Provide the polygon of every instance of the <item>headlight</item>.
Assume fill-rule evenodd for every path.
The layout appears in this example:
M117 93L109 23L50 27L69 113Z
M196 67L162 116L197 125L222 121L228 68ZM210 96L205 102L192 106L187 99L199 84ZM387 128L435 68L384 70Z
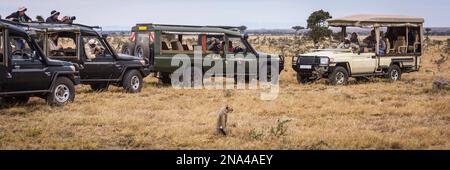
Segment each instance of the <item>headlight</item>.
M292 64L293 62L295 64L298 60L298 56L294 56L292 60Z
M145 60L141 59L140 62L142 65L146 65L146 64Z
M72 65L71 67L70 65L70 69L75 72L76 71L76 67Z
M328 65L329 63L329 58L320 58L320 64L323 65Z

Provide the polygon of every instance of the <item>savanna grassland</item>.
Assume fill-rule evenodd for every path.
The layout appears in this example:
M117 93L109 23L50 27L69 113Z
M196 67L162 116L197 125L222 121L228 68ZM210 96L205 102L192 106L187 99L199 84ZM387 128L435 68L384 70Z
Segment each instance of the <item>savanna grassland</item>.
M297 43L301 39L290 36L261 36L250 38L257 50L272 53L282 53L286 55L286 68L281 75L279 97L272 101L264 101L260 99L261 90L178 90L159 84L157 79L151 76L146 78L142 94L125 94L121 88L112 87L106 92L92 92L88 86L77 86L76 101L64 107L53 108L46 105L43 99L33 98L27 105L0 109L0 149L450 149L450 90L432 90L432 80L437 79L450 79L450 65L448 48L445 39L433 39L427 43L422 61L423 66L419 72L404 74L402 81L393 83L380 79L372 79L367 82L358 82L352 79L349 85L344 87L327 85L322 81L306 85L298 84L291 66L291 58L295 53L304 52L312 47L311 43ZM215 136L216 111L226 103L235 109L228 117L228 136Z

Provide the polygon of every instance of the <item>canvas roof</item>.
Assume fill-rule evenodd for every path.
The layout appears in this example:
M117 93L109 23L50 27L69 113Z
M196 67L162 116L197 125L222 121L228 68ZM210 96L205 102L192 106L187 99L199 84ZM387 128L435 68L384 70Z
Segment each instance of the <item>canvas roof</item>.
M421 26L424 22L424 18L408 16L396 15L375 15L361 14L359 15L353 15L340 18L332 19L327 20L329 26L347 26L362 27L373 26L371 27L380 26Z

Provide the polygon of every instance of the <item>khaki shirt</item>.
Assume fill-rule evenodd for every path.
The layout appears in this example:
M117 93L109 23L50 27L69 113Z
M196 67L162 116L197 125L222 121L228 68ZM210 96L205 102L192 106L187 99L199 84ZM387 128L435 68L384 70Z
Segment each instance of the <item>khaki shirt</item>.
M85 49L86 57L89 59L95 59L97 54L99 54L101 52L101 48L97 46L93 48L91 48L89 44L87 44L85 45Z
M59 50L58 46L55 44L53 40L49 39L48 40L48 46L50 50L51 51L55 51Z

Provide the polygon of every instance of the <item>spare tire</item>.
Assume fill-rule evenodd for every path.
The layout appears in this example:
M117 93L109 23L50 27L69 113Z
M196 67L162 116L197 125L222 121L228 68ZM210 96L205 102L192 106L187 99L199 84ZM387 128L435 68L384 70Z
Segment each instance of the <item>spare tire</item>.
M123 54L134 55L135 43L131 42L125 42L122 47L121 52Z
M150 50L149 46L144 44L145 43L140 43L136 45L134 52L135 56L136 56L140 58L148 59L149 58Z

